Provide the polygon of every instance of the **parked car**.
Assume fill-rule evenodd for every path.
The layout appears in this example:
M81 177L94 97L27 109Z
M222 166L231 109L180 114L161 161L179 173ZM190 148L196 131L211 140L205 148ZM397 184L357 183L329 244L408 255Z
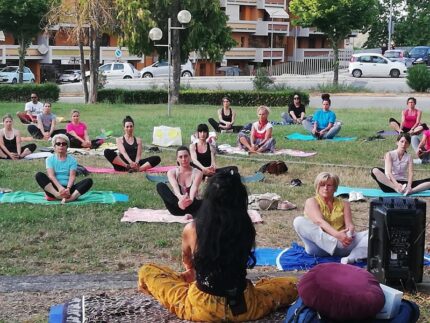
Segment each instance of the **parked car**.
M409 68L412 64L413 59L409 57L409 53L407 50L399 49L394 49L392 50L386 50L383 56L394 62L395 61L401 62L405 64Z
M374 53L360 53L358 54L353 54L350 60L349 65L349 73L354 77L358 78L362 76L369 77L371 76L376 77L386 77L390 76L394 78L397 78L402 75L405 75L407 71L406 64L399 62L393 62L380 54Z
M221 73L225 76L239 76L242 71L241 69L236 66L225 66L217 69L217 72Z
M410 56L413 60L413 64L418 64L425 63L426 65L430 65L430 46L415 46L410 52Z
M99 66L99 73L106 77L107 80L112 79L130 79L139 77L139 73L131 63L125 63L116 62L112 63L109 63ZM86 72L86 77L89 77L89 72Z
M0 70L0 83L8 83L15 84L17 83L19 79L18 66L7 66ZM31 70L27 67L24 67L23 72L23 82L25 82L34 83L35 79L35 77Z
M163 77L167 77L169 72L168 62L166 61L160 61L144 68L140 71L141 78ZM194 69L192 64L190 60L189 59L186 63L181 65L181 76L184 77L192 77L194 74Z
M80 82L82 79L80 70L66 70L62 73L60 74L57 80L58 83L75 82Z

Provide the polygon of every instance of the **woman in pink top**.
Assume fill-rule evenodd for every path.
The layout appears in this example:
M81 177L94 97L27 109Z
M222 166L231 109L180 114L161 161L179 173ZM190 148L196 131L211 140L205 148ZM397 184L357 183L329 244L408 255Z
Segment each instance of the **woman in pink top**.
M90 140L86 124L80 121L80 114L79 110L72 110L71 115L71 121L66 127L67 135L70 141L70 148L88 148L95 149L99 147L104 141L103 139Z
M389 119L389 123L392 128L399 133L404 132L408 132L412 136L420 133L423 129L428 130L426 123L421 124L421 119L422 111L416 108L416 99L413 97L409 97L407 101L408 108L402 111L402 118L400 124L396 119L392 118Z
M416 153L418 158L421 159L422 163L430 163L430 130L426 130L423 132L423 136L421 140L418 136L413 136L412 139L412 146Z
M268 120L268 116L270 111L268 107L264 106L261 106L257 109L258 121L252 124L251 133L248 137L244 132L240 132L238 136L238 142L242 148L252 153L261 153L268 152L273 153L275 150L275 140L272 136L272 132L273 128L272 124Z
M385 169L377 167L372 169L371 174L372 177L377 183L383 192L397 192L404 195L415 193L425 190L430 189L430 178L419 180L413 180L413 166L412 157L406 152L411 142L411 136L407 133L400 133L397 139L397 149L387 152L385 156Z

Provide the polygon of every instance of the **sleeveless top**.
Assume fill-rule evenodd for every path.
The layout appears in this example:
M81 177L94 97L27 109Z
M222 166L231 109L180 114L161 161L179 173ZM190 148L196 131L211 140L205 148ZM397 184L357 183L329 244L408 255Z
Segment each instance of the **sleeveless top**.
M255 121L257 122L254 122L252 128L253 134L255 139L259 139L263 140L265 138L267 130L272 128L273 127L271 123L269 122L268 121L262 129L258 129L259 127L259 121Z
M324 220L328 222L335 230L339 230L344 229L345 224L344 221L344 204L342 199L335 197L333 203L333 209L330 211L329 207L319 195L316 195L315 198L318 204Z
M128 155L131 160L134 161L136 160L137 150L137 142L136 137L133 137L133 143L131 144L129 144L126 140L124 136L123 137L123 144L124 148Z
M391 159L392 163L392 174L396 180L407 181L408 167L409 162L412 162L412 159L410 155L405 152L402 158L403 159L400 159L396 150L394 150L389 152L389 155Z
M198 150L197 142L195 145L196 151L197 159L204 167L208 167L211 166L211 151L210 146L207 142L206 145L206 151L203 153L199 153Z
M233 112L231 108L230 109L230 113L229 115L225 115L224 113L224 109L222 107L221 112L221 114L223 121L227 122L231 122L232 120L232 116Z
M417 109L415 109L415 114L410 114L410 113L409 109L405 109L407 110L404 110L404 122L403 126L407 128L412 128L413 126L416 122L419 110Z
M192 168L191 181L190 185L188 186L181 185L179 182L179 167L177 167L175 171L176 173L176 180L178 184L181 194L185 195L190 193L190 190L193 184L195 175L195 171L198 171L194 168Z
M4 133L3 140L4 144L8 151L13 153L17 153L17 146L15 133L12 139L8 139Z

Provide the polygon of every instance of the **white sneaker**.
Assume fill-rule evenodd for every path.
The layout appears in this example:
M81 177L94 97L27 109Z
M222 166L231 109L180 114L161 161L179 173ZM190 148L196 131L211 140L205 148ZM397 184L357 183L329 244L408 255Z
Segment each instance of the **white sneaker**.
M362 192L356 192L356 201L364 201L366 200Z
M352 190L349 194L349 196L348 201L351 202L357 201L357 192L353 191Z

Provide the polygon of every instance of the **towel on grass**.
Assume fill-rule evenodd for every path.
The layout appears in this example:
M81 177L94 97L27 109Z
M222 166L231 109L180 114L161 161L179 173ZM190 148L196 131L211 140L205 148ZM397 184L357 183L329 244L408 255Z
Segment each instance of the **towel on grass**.
M91 173L112 174L127 174L127 172L117 171L115 169L111 168L104 168L88 166L84 167ZM177 167L178 166L158 166L145 170L146 173L164 173L168 171Z
M128 202L128 196L124 194L112 192L113 191L90 191L85 194L81 196L75 201L66 203L67 204L77 205L84 204L96 203L107 204L112 204L118 202ZM46 200L44 192L35 192L17 191L15 192L7 193L0 195L0 203L22 203L43 204L47 205L58 204L62 203L59 200L51 201Z
M298 150L290 149L279 149L272 153L264 153L264 155L272 156L282 155L286 155L294 157L309 157L313 156L317 154L317 152L306 152ZM249 155L249 152L244 150L239 147L234 147L228 144L223 144L218 146L218 149L222 152L228 154L232 154Z
M50 152L35 152L37 153L31 153L23 158L29 160L36 159L46 158L52 155L52 153Z
M286 136L286 139L293 140L306 141L310 141L319 140L313 136L309 134L293 133ZM348 141L353 141L357 139L356 137L335 137L332 139L323 139L323 141L331 141L335 142Z
M403 197L403 195L399 193L395 192L390 193L386 193L379 189L371 188L361 188L353 187L339 186L335 194L335 196L343 195L344 194L348 194L348 196L350 192L361 192L364 196L369 197ZM427 191L423 191L416 193L408 195L406 196L408 197L429 197L430 195L430 190L425 190Z
M121 222L132 222L130 223L139 222L153 222L176 223L187 223L192 221L192 218L185 216L175 216L169 213L167 209L161 209L159 210L149 209L130 208L126 211L125 211ZM263 222L261 215L257 211L253 210L248 210L248 213L253 223Z

